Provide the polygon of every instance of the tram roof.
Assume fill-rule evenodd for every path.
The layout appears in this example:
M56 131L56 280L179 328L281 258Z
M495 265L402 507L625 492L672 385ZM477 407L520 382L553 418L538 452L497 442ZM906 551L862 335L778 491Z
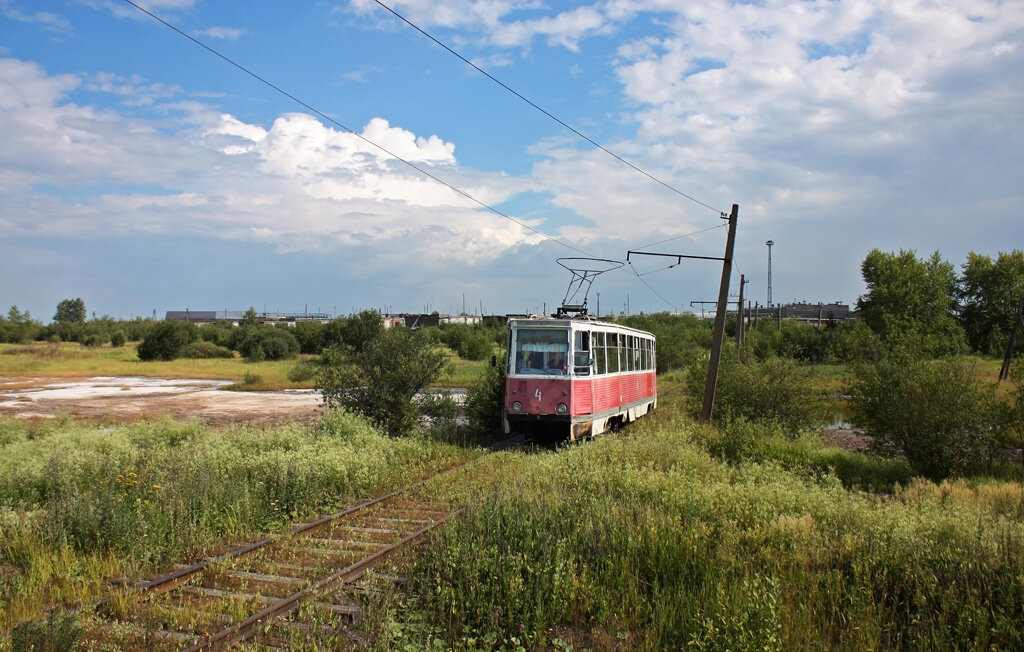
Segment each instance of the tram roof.
M599 330L611 332L627 332L639 335L654 337L652 333L616 323L587 318L566 318L528 317L512 319L508 322L510 327L543 328L564 328L572 330Z

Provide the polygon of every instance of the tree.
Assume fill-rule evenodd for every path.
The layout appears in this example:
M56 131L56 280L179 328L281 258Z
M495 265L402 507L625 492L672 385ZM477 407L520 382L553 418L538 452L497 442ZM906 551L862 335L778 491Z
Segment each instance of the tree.
M61 324L84 324L86 319L86 306L80 297L75 299L65 299L59 302L54 317L54 321Z
M938 355L961 352L965 341L964 334L955 318L957 283L954 267L936 252L927 260L919 259L914 251L901 251L897 254L873 249L861 264L862 276L867 287L867 293L859 298L857 304L863 320L880 338L883 343L890 346L902 342L911 342L920 350L931 355Z
M345 344L358 352L363 350L372 343L378 341L384 333L383 319L377 310L364 310L356 315L350 316L345 325L342 335Z
M971 252L962 268L963 272L960 280L959 295L961 303L960 319L966 333L969 346L973 351L985 354L1002 354L1007 344L1019 302L1024 293L1024 252L1015 249L1010 254L1000 252L994 263L990 257Z
M241 326L246 327L259 325L260 321L254 307L250 307L244 314Z
M426 387L440 378L448 369L447 356L418 334L405 328L394 328L382 332L381 336L370 342L361 350L346 356L339 347L325 350L315 384L321 392L324 404L329 408L342 408L360 412L394 436L409 433L417 422L418 414L413 398Z
M137 352L139 359L145 361L160 360L167 361L179 358L185 346L200 339L198 329L195 325L188 322L177 320L165 320L154 325L145 336L139 346Z
M891 350L877 363L859 366L856 370L856 377L847 390L851 397L854 424L865 429L873 438L876 449L887 453L904 455L914 470L934 480L977 470L990 457L1000 421L994 386L979 379L972 364L966 359L952 356L934 360L923 360L914 353L898 347Z
M32 340L41 329L41 325L33 321L29 311L21 312L16 305L12 305L7 314L7 319L0 317L0 342L23 343Z

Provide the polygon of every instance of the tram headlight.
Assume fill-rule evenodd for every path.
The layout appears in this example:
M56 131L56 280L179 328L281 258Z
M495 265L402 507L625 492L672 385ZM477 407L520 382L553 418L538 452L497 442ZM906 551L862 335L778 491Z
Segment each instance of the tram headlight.
M564 403L559 403L556 408L557 415L564 415L567 413L568 409L567 405Z
M521 412L522 408L522 406L521 402L517 401L513 402L512 407L513 411L517 412Z

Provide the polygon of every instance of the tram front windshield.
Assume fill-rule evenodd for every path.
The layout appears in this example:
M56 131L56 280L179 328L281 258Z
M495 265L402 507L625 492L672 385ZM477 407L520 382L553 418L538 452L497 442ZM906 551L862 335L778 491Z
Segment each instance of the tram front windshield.
M516 332L515 355L515 374L526 374L566 375L567 371L568 349L568 331L559 329L521 329Z

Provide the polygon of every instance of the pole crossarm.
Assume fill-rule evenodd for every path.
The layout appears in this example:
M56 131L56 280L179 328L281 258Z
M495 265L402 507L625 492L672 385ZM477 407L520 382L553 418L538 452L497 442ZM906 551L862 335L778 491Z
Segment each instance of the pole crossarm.
M677 258L677 264L679 264L683 258L692 259L709 260L729 262L727 258L721 257L717 257L690 255L675 254L648 252L636 251L627 251L627 262L629 262L631 255L657 256L662 257Z

